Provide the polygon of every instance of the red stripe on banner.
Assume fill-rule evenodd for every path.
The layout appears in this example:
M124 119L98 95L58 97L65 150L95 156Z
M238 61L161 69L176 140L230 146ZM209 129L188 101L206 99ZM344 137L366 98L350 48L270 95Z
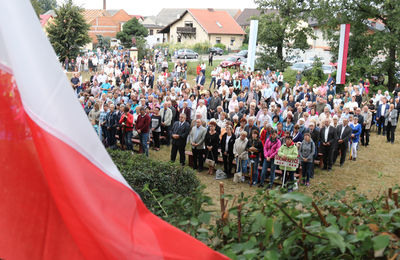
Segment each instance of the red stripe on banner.
M199 241L158 218L148 210L135 192L107 175L85 157L61 140L48 133L25 113L11 75L0 72L0 135L2 171L0 175L0 258L9 259L170 259L227 259L226 257L212 250Z
M350 26L350 24L346 24L345 27L345 35L343 53L343 58L341 76L341 84L345 84L346 78L346 73L347 61L349 44Z

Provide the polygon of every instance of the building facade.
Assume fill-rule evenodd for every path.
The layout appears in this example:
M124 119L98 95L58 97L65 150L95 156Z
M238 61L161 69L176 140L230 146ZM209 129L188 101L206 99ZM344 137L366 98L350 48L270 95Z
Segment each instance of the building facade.
M188 9L177 19L162 29L160 32L165 34L166 41L172 44L177 43L181 43L185 45L193 45L197 43L201 43L206 42L212 45L219 43L224 44L228 48L232 50L240 49L243 43L245 33L236 21L225 11L216 11L212 9Z

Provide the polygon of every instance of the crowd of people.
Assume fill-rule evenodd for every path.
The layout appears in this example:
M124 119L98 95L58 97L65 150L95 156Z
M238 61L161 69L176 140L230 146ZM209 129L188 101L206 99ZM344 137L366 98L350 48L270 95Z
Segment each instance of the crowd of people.
M150 143L157 152L162 144L171 147L170 159L175 162L178 152L180 165L186 165L185 148L190 145L193 158L193 168L203 172L206 164L209 174L215 174L218 158L222 157L224 171L229 179L236 172L247 173L252 172L251 185L264 186L265 179L269 177L268 186L273 187L277 166L274 162L275 156L285 159L300 159L300 169L287 167L289 181L294 181L294 172L299 171L302 176L301 183L308 186L314 173L314 159L323 160L323 170L331 171L336 162L342 167L348 158L356 162L360 146L369 147L371 129L376 126L377 134L386 136L387 142L394 144L396 127L400 110L400 89L398 85L392 93L379 91L372 93L370 82L361 78L357 84L348 83L342 90L337 89L333 78L329 75L326 81L319 85L311 85L302 79L301 73L296 74L296 84L290 85L284 78L281 72L268 69L258 72L224 69L219 66L212 68L210 73L206 76L206 64L200 63L196 71L197 77L190 83L187 79L188 70L185 62L176 60L171 72L162 51L156 51L154 56L138 61L129 57L129 53L122 50L105 51L99 50L77 57L71 84L100 139L107 148L133 150L132 137L140 140L141 152L148 156ZM83 82L79 72L87 70L90 74L90 80Z

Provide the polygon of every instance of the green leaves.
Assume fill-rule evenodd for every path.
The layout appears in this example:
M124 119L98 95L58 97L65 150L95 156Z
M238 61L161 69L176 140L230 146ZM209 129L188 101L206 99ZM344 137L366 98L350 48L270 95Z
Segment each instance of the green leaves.
M292 200L300 202L304 204L311 204L312 200L312 198L302 193L296 192L290 192L292 193L287 193L281 196L281 199L284 200Z
M60 61L64 61L67 56L70 59L75 59L79 52L81 47L92 41L91 40L88 33L90 26L83 17L81 8L73 4L72 0L67 0L58 8L55 11L57 15L47 28L48 37Z
M139 156L133 156L126 152L110 151L111 156L128 182L141 196L151 211L178 228L200 240L207 245L233 259L304 259L307 251L307 259L372 259L373 257L392 256L394 249L400 246L397 235L400 231L400 210L389 200L389 211L386 207L386 196L371 200L351 188L331 195L322 190L314 192L314 200L329 226L325 225L311 204L313 198L298 192L286 193L282 194L280 190L259 191L250 198L242 194L237 201L242 205L239 231L237 204L228 209L229 219L221 221L221 212L210 211L211 199L205 196L193 171L173 164L158 162ZM232 205L233 197L227 194L223 197L229 201L228 205ZM398 187L392 191L398 193Z
M390 239L388 235L380 235L373 238L372 239L373 243L374 255L375 257L379 257L383 256L383 253L386 247L389 245Z
M337 229L330 227L328 228L326 228L325 232L326 236L329 240L331 245L340 249L341 253L343 253L345 252L346 244L343 237L339 234Z

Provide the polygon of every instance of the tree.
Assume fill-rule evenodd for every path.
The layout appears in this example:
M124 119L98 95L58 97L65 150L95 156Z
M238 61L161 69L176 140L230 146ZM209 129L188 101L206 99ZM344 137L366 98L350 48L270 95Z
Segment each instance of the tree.
M311 12L312 8L308 1L288 0L255 0L255 1L262 13L259 17L258 41L263 47L258 64L261 67L272 67L283 70L287 65L286 59L291 55L294 49L299 49L303 51L309 48L307 41L307 37L314 37L312 30L305 21L307 21L308 15Z
M38 0L30 0L31 4L34 9L37 16L39 17L42 12L42 9L40 3L39 4Z
M145 37L148 35L148 31L136 18L132 18L132 19L128 21L124 24L121 32L118 32L116 37L120 40L122 45L126 48L130 48L133 44L132 39L134 37Z
M385 71L388 77L388 86L389 90L393 90L395 86L396 60L398 49L400 46L400 5L395 1L369 0L355 0L351 1L343 0L319 0L313 15L316 17L323 28L331 44L333 53L336 55L338 42L338 26L343 23L351 23L348 58L350 75L354 74L360 77L378 70Z
M82 9L74 4L72 0L67 0L64 4L55 10L57 16L53 19L54 23L49 25L47 29L49 39L56 53L59 57L60 61L64 61L66 57L70 58L75 58L79 53L80 48L92 41L91 40L88 34L90 26L85 20L82 14Z
M49 10L55 10L57 7L57 1L55 0L38 0L39 2L39 4L42 10L42 12L47 12Z
M103 35L96 35L97 40L98 44L96 45L102 49L106 49L110 48L111 38L112 37L106 36L108 37L104 37Z

